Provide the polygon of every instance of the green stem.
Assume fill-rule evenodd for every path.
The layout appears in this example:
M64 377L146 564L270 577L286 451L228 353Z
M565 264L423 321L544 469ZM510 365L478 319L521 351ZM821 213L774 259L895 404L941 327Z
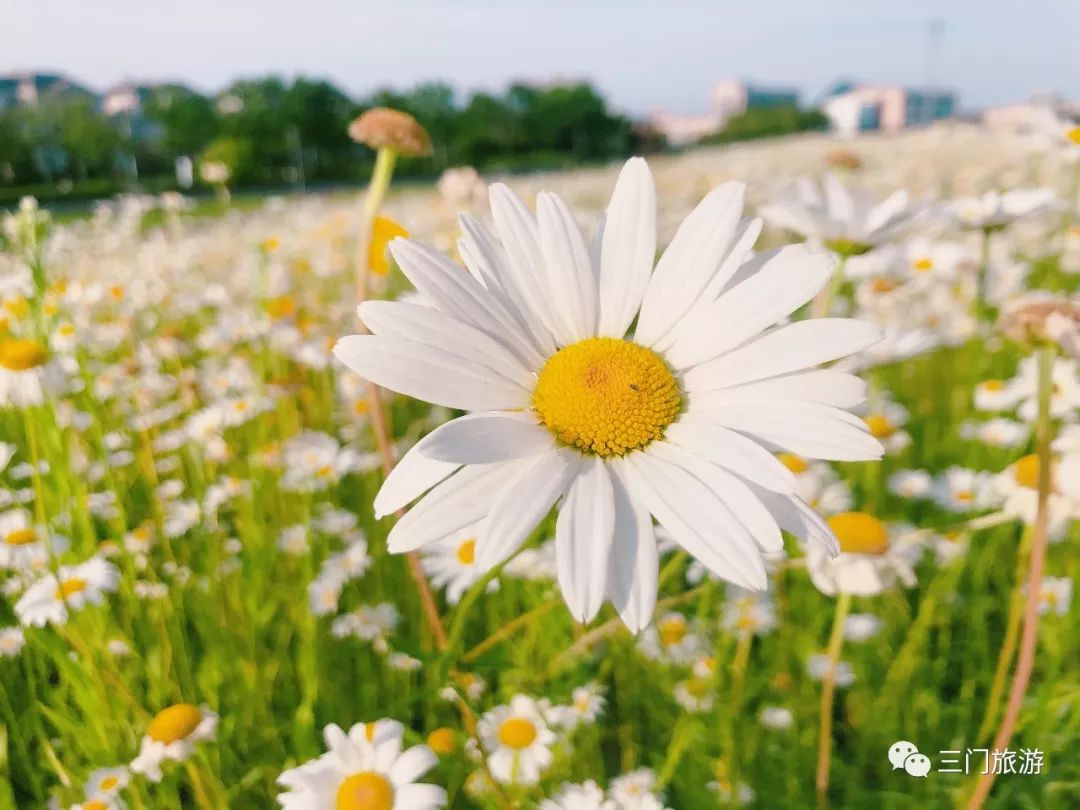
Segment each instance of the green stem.
M816 780L817 802L820 810L827 808L827 793L829 784L832 741L832 718L835 688L835 675L843 644L843 631L845 621L850 609L851 597L849 593L841 593L837 598L832 626L827 651L827 667L822 684L822 694L820 706L820 728Z

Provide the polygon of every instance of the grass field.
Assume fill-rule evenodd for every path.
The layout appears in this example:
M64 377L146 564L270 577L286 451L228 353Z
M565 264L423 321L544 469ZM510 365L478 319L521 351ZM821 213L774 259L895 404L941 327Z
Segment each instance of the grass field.
M806 236L841 253L843 273L792 319L805 320L814 308L878 324L886 340L835 365L868 383L866 402L852 409L885 451L880 461L825 461L809 458L821 435L771 443L800 497L839 534L846 573L785 531L784 552L768 556L768 589L757 594L725 583L660 526L658 596L653 620L633 635L609 603L587 624L574 621L559 584L553 511L513 556L485 572L476 561L485 541L459 530L418 552L439 621L430 616L409 558L386 549L395 516L374 517L387 449L395 459L458 412L383 390L384 431L365 382L331 354L336 341L355 332L361 199L348 195L293 197L204 217L133 200L83 221L54 224L33 207L7 215L0 264L0 626L0 808L275 808L281 774L325 754L324 728L396 720L355 729L354 749L394 759L397 743L433 749L406 779L445 787L448 806L493 808L966 807L990 748L1015 754L994 782L987 808L1080 807L1080 633L1072 597L1080 539L1080 378L1065 349L998 329L998 316L1036 290L1072 296L1080 285L1080 234L1067 228L1076 201L1067 149L1033 154L1021 142L972 127L835 143L821 135L699 151L654 160L660 252L701 197L725 180L747 182L746 217L768 212L794 180L858 161L840 180L879 201L903 187L924 210L886 236L847 246L836 232ZM482 192L391 191L382 212L416 239L458 260L458 208L490 221ZM351 772L305 770L325 787L286 807L378 809L437 806L353 762ZM559 192L589 235L609 202L619 166L517 178L510 183L532 207L538 189ZM990 191L1052 186L1057 200L982 226L946 202ZM1018 660L1023 659L1030 564L1047 540L1033 672L1021 697L1010 699ZM382 251L374 250L367 295L430 304ZM891 745L909 740L931 761L924 779L890 763ZM804 239L768 216L758 251ZM1007 746L994 745L1008 707L1020 710Z

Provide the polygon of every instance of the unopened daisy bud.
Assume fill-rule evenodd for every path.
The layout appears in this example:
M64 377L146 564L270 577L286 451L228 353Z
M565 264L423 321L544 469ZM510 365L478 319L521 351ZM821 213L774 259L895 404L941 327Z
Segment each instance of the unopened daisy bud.
M375 149L389 148L398 154L406 156L425 156L430 154L432 150L430 136L421 124L410 114L385 107L377 107L367 111L358 117L349 125L348 132L351 139Z
M1021 299L1006 307L1000 319L999 327L1006 336L1020 343L1058 343L1070 354L1080 356L1080 301L1048 296L1033 296Z

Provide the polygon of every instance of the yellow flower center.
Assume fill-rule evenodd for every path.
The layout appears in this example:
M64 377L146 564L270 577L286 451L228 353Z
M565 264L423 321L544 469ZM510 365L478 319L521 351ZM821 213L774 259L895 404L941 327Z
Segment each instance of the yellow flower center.
M36 540L36 534L31 528L24 528L10 532L4 537L4 541L7 545L18 546L30 544Z
M1034 490L1038 490L1039 480L1039 460L1037 454L1030 454L1018 460L1014 465L1014 479L1017 484L1022 487ZM1053 489L1053 481L1051 475L1051 489Z
M960 490L955 493L955 500L962 503L971 503L974 499L974 493L969 490Z
M1000 391L1004 389L1004 383L1000 380L992 379L984 382L983 387L989 391Z
M537 738L537 729L533 722L525 718L519 717L511 717L501 724L498 734L500 742L507 747L517 750L525 749Z
M876 278L871 283L871 290L877 294L884 294L893 291L899 287L899 283L893 280L884 278Z
M99 786L101 790L110 791L117 787L119 783L119 779L114 776L109 776L102 780Z
M533 397L533 405L541 421L561 442L605 458L639 449L660 438L679 412L681 399L678 383L661 358L649 349L624 340L609 338L589 338L561 349L549 359L541 371Z
M456 745L456 737L454 731L447 727L441 727L436 729L429 734L426 743L437 754L444 756L454 752Z
M790 453L780 453L777 458L788 470L797 475L806 472L809 467L809 463L801 457Z
M0 340L0 366L11 371L21 372L42 366L49 359L45 348L37 342L21 339Z
M85 810L108 810L108 806L102 800L92 800L82 804L81 807Z
M159 712L151 721L147 729L147 734L152 740L166 744L170 744L186 738L195 731L202 719L201 711L193 705L182 703L173 705Z
M361 771L351 775L342 782L337 792L335 806L337 810L390 810L393 806L393 789L387 778L373 771Z
M884 554L888 548L888 535L885 525L877 518L862 512L848 512L832 515L826 521L837 537L841 550L846 553L876 555Z
M669 647L679 643L686 635L688 631L688 627L685 620L680 617L674 617L665 619L658 623L658 633L660 641L664 646Z
M933 262L930 258L924 257L914 261L914 269L920 272L925 272L931 270L933 267Z
M462 543L457 550L456 554L458 561L464 565L469 565L473 564L475 557L475 548L476 542L475 538L469 538Z
M268 300L265 305L266 312L273 320L279 320L290 317L296 313L296 304L293 298L287 294L279 297Z
M369 252L369 265L371 270L378 275L386 275L390 268L390 262L386 252L391 241L399 237L408 238L409 232L402 226L389 217L378 216L373 226Z
M887 416L878 414L867 417L865 421L870 432L874 437L880 439L887 438L895 433L897 429L895 425L889 420Z
M1067 131L1066 136L1068 140L1075 144L1080 145L1080 126L1076 126L1071 128Z
M56 599L65 599L86 589L87 585L85 580L78 578L71 578L61 582L56 591Z

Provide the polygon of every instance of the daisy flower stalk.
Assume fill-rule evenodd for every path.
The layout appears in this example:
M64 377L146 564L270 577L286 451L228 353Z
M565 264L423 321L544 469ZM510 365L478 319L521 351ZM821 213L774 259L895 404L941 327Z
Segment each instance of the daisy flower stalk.
M727 182L710 193L688 217L655 266L656 192L645 160L634 158L620 172L603 229L591 251L567 206L554 194L540 193L535 216L505 185L490 188L495 232L465 214L459 249L469 272L430 248L399 238L389 246L399 267L431 305L370 300L358 313L374 334L343 337L334 352L345 365L375 383L419 399L469 412L429 433L401 459L375 498L375 513L384 517L426 494L391 530L389 550L409 553L477 523L475 558L480 569L489 571L513 556L540 521L560 502L555 537L558 582L571 613L579 622L591 621L607 599L634 633L650 622L658 588L658 550L653 518L715 575L755 591L766 587L765 553L782 549L781 528L835 553L837 540L823 520L797 496L792 474L770 451L783 450L807 457L847 460L879 459L884 449L850 410L865 400L865 384L852 374L816 367L876 343L877 327L843 317L778 325L826 286L835 266L832 257L796 245L749 258L762 223L742 220L745 186Z
M1053 422L1051 414L1051 399L1053 392L1053 370L1057 344L1049 341L1040 341L1035 348L1038 366L1038 411L1035 429L1036 453L1038 461L1037 494L1037 512L1029 535L1030 541L1026 598L1016 666L1003 718L994 738L993 747L996 751L1007 749L1014 732L1034 666L1037 643L1043 578L1048 544L1049 499L1053 485L1052 476L1052 462ZM980 810L988 797L996 777L991 768L989 773L980 775L968 803L968 810Z
M400 111L379 107L367 111L352 122L348 131L351 138L376 150L375 165L361 212L356 287L356 298L359 306L366 302L369 278L375 262L385 262L385 234L376 242L379 212L390 186L397 156L423 156L431 153L431 142L428 133L411 115ZM372 428L384 474L390 476L395 460L388 419L377 382L368 379L366 387ZM445 629L418 554L412 550L407 556L408 569L419 594L425 619L439 651L447 647ZM406 233L386 219L390 232L396 236Z

